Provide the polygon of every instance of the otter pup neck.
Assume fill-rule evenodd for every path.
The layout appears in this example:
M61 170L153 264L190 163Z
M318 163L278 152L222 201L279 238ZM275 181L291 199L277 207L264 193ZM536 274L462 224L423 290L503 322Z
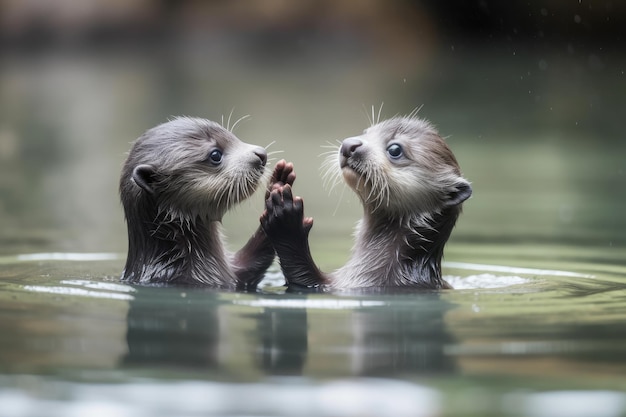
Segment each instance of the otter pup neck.
M236 284L236 278L233 274L228 262L219 222L198 218L192 221L168 218L164 213L157 214L155 209L151 209L154 221L141 224L136 222L129 226L129 250L123 278L132 282L150 282L218 286L232 286Z
M380 214L366 211L357 226L355 236L356 243L349 261L341 268L331 274L331 285L338 287L392 287L399 286L418 287L434 289L449 288L441 273L441 264L444 248L458 216L458 211L453 206L444 213L439 213L431 218L418 221L412 217L387 217Z

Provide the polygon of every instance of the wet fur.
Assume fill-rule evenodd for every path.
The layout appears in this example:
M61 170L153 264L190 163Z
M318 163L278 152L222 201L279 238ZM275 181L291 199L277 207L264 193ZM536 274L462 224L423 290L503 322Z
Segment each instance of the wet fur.
M241 141L229 131L217 123L204 119L180 117L149 130L134 142L122 170L120 181L120 193L128 229L128 256L122 279L129 282L146 284L167 283L239 288L255 288L274 257L273 249L262 230L258 229L245 246L234 255L226 250L221 229L221 220L227 210L252 194L267 174L265 149ZM219 148L223 156L219 164L212 163L209 154Z
M428 122L414 117L396 117L374 125L357 138L346 139L326 160L327 176L335 185L343 179L358 195L365 211L355 230L355 244L350 259L343 267L330 274L323 274L314 263L308 247L308 234L313 221L303 217L303 203L299 197L294 197L289 186L273 192L266 204L267 213L262 219L263 227L275 246L288 285L333 289L383 287L414 287L436 289L450 287L441 277L441 262L444 247L461 211L462 202L471 195L471 185L461 175L457 161L445 142ZM387 154L387 148L392 144L401 145L403 152L402 158L394 159ZM349 157L342 154L348 143L361 143Z

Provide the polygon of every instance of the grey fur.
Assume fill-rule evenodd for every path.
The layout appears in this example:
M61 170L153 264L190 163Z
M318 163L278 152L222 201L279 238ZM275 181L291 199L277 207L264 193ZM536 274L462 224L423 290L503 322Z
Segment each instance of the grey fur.
M396 117L377 124L367 129L359 138L364 143L354 155L341 162L342 157L338 151L332 157L335 166L346 165L341 171L349 185L353 188L363 203L364 216L357 226L355 235L356 239L351 258L343 267L329 275L330 287L337 288L372 287L381 286L420 286L432 288L442 288L447 286L441 275L441 261L444 246L461 211L462 203L471 193L470 183L461 176L459 165L450 149L430 123L414 117ZM392 144L399 144L403 150L403 156L397 160L391 159L385 151ZM451 201L461 188L464 193L460 201Z
M233 287L245 286L248 281L255 287L273 258L273 250L259 229L243 250L233 255L226 251L221 230L221 220L227 210L253 193L266 173L266 154L264 148L246 144L216 122L198 118L180 117L148 130L134 142L122 170L120 181L120 193L128 229L128 256L122 279L136 283L170 283ZM222 152L222 161L213 164L209 156L216 149Z
M291 188L273 191L266 203L266 214L262 218L262 225L275 247L287 282L290 286L324 289L338 289L384 287L410 287L430 289L449 288L441 274L441 262L444 247L461 211L462 204L472 193L470 183L461 176L458 163L443 139L429 123L412 116L389 119L370 127L360 136L344 140L325 162L327 177L334 177L334 184L341 182L341 176L358 195L363 205L364 214L357 226L352 254L345 266L330 274L323 274L312 259L308 244L308 234L312 224L310 219L304 219L302 199L292 196Z

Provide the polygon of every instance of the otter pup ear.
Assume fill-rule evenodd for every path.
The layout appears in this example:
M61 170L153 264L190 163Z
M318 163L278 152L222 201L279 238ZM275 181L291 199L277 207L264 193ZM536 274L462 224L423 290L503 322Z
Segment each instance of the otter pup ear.
M448 194L448 199L443 203L448 207L455 206L463 202L469 198L472 194L472 189L469 183L465 179L460 179L454 186Z
M155 195L155 191L152 185L154 181L154 177L155 171L154 167L150 165L142 164L144 165L139 165L134 168L132 174L132 178L137 185L145 191L151 195Z

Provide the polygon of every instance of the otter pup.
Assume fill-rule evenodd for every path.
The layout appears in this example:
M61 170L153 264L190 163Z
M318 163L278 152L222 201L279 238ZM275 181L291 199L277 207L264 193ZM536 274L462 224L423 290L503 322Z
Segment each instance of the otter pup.
M409 287L429 289L452 288L441 276L441 262L444 246L461 211L461 204L473 193L469 182L461 176L459 166L452 152L431 124L418 118L408 116L389 119L366 129L362 135L345 139L330 159L362 202L364 213L356 228L356 241L348 263L331 274L322 273L314 263L309 250L308 235L312 225L312 219L303 217L303 200L293 196L291 186L276 187L266 201L266 209L261 218L262 227L273 243L288 285L302 286L310 288L335 289L378 287Z
M221 230L221 219L228 209L253 194L266 172L267 153L264 148L244 143L228 130L215 122L198 118L180 117L148 130L134 142L122 170L119 189L128 229L128 255L122 279L134 283L171 283L247 289L255 289L274 258L274 248L260 227L241 250L234 254L226 252ZM281 160L275 168L267 194L272 189L294 184L295 176L292 164Z

